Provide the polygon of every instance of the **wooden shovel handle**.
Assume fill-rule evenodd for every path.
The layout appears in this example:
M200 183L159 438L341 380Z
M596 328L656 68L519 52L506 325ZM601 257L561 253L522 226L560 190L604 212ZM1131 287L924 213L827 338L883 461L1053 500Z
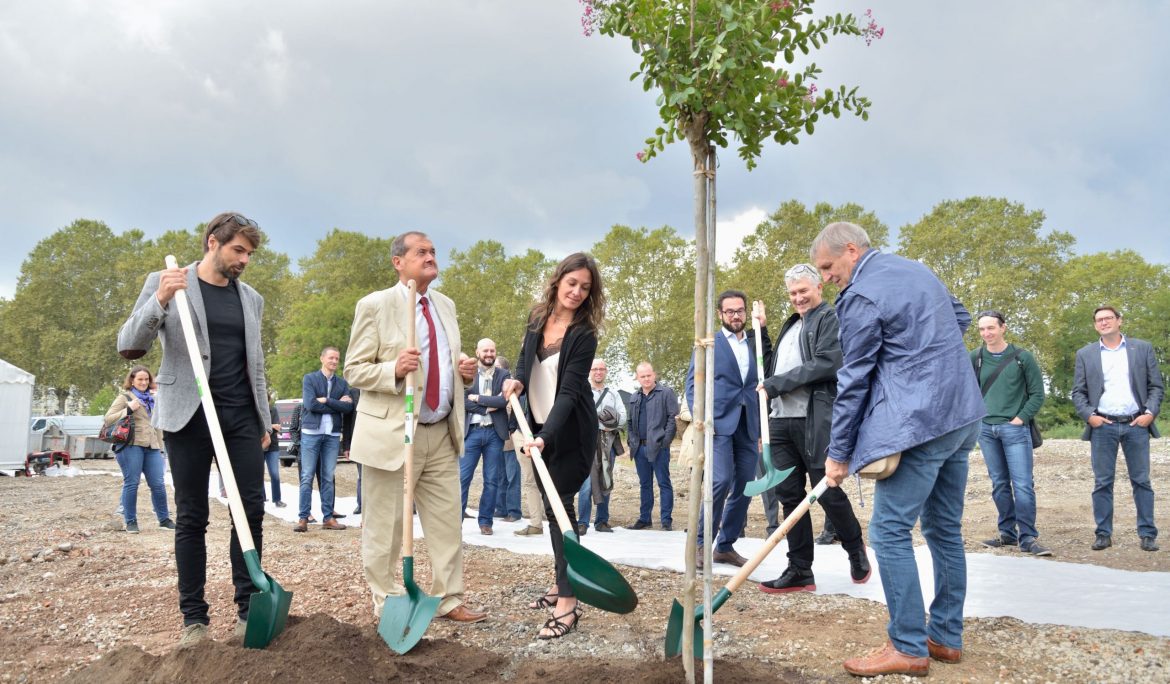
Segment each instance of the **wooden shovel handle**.
M402 526L403 525L401 554L404 558L413 556L413 525L414 491L413 474L414 434L414 412L415 384L417 371L410 371L405 378L405 419L403 475L404 481ZM415 301L417 290L416 282L412 279L407 282L408 293L407 348L414 348L417 344L417 337L415 315ZM436 368L431 372L437 372Z
M769 400L765 390L758 389L759 400L760 426L762 444L770 444L770 430L768 422L769 408ZM755 347L757 367L757 375L759 382L763 382L765 372L762 345L762 327L759 316L753 312L753 318L756 334L756 342Z
M800 519L806 514L810 507L824 492L828 486L828 481L825 477L821 481L798 506L767 539L761 548L735 575L726 585L726 589L733 594L750 575L766 558L781 540Z
M563 533L574 531L575 528L570 521L538 448L533 447L528 450L536 470L544 486L546 496L548 497L554 514ZM531 441L533 437L522 407L517 397L513 395L509 400L521 431L526 440Z

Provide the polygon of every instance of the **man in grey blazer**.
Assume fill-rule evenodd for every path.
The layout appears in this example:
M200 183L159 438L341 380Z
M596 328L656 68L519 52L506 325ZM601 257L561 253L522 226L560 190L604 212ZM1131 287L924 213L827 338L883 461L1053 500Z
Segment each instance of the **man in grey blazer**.
M1143 551L1157 551L1157 529L1154 522L1154 494L1150 480L1150 437L1160 437L1155 422L1164 393L1163 382L1152 345L1146 341L1124 336L1121 332L1122 316L1113 306L1101 306L1094 311L1094 325L1100 337L1099 341L1087 345L1076 352L1072 398L1076 411L1088 423L1081 438L1091 442L1091 462L1095 477L1092 498L1096 528L1092 550L1102 550L1112 545L1113 491L1117 452L1120 444L1125 456L1137 514L1137 529Z
M151 424L162 430L173 477L177 510L175 548L180 608L184 624L180 646L208 639L208 605L203 595L206 578L206 531L209 513L208 484L214 449L173 295L179 290L186 290L204 368L257 552L262 549L264 451L269 443L268 423L270 419L260 329L264 299L252 288L238 280L263 237L256 223L238 213L219 213L205 226L203 259L185 267L150 273L131 314L118 333L118 352L128 360L145 356L156 336L161 340L163 357L156 379L159 387ZM249 598L254 591L233 526L230 554L238 618L236 633L240 635L247 616Z

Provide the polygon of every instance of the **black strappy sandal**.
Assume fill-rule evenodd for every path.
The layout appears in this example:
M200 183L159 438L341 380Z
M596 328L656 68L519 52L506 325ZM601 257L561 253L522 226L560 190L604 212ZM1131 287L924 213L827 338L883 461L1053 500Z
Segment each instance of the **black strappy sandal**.
M528 605L528 609L537 610L550 609L554 608L559 597L559 593L548 593L543 595Z
M579 602L573 609L566 613L561 615L555 615L551 618L543 625L543 629L551 630L552 634L538 634L538 639L545 640L558 639L576 630L582 615ZM561 621L571 615L575 616L574 620L571 624Z

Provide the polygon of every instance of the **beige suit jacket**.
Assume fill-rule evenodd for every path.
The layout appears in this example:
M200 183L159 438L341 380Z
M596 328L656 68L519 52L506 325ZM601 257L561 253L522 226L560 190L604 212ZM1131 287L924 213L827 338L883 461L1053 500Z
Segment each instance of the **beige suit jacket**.
M408 289L401 282L390 288L370 294L358 300L342 377L353 387L361 390L361 397L355 411L357 415L351 445L351 460L367 466L393 471L402 467L404 456L406 379L397 379L395 371L397 356L407 345L408 325L415 324L415 305L407 302ZM453 371L453 407L447 418L449 434L456 453L462 454L464 417L463 380L458 371L460 337L454 304L449 298L429 288L426 295L430 300L448 339ZM419 403L422 399L425 377L421 369L416 374L415 401L416 421Z

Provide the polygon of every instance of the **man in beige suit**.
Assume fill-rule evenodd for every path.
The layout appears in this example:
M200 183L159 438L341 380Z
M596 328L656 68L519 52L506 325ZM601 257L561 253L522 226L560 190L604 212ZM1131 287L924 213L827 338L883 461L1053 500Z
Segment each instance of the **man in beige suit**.
M416 370L414 452L414 499L430 554L433 580L430 594L441 597L439 616L459 622L476 622L487 618L486 613L473 611L463 604L463 567L458 456L463 452L463 388L476 372L475 358L460 359L460 339L454 304L448 297L427 288L438 276L434 244L421 232L408 232L398 236L392 244L392 259L400 281L391 288L367 295L358 301L344 370L345 380L362 391L351 446L351 460L363 464L363 522L362 551L365 574L372 592L375 616L380 616L386 596L404 594L404 587L396 580L402 536L405 393L407 374ZM418 291L413 308L408 303L407 280L415 280ZM407 347L407 325L415 324L418 347Z

